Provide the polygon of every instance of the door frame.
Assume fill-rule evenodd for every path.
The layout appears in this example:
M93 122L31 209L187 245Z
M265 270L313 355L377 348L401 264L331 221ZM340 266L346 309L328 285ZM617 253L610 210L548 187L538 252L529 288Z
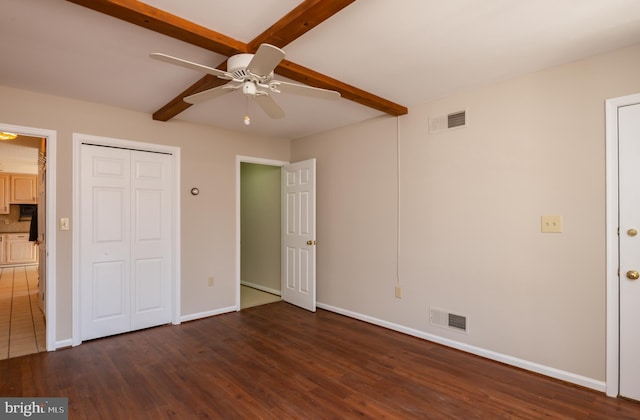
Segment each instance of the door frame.
M240 242L241 240L241 164L246 163L259 164L264 165L281 167L290 163L291 162L285 161L275 160L256 157L236 155L236 242L236 256L235 260L236 264L235 270L236 274L236 311L241 311L241 246Z
M0 123L0 130L28 136L46 138L47 169L45 183L46 181L47 196L45 206L46 217L45 240L48 245L46 255L46 297L45 309L46 325L46 351L53 351L57 349L56 336L56 297L57 293L56 270L56 229L57 225L56 206L56 163L57 131L46 129Z
M606 369L605 373L606 389L606 394L611 397L617 397L619 393L619 343L620 339L619 330L619 242L618 238L619 218L619 177L618 172L619 168L618 161L619 154L618 143L618 108L624 106L640 103L640 93L606 100L606 143L605 147L606 207Z
M181 206L180 195L180 151L179 147L112 138L78 133L72 133L72 162L73 198L72 221L78 221L80 217L80 159L81 145L85 142L101 146L122 148L152 152L167 153L173 155L172 212L172 232L171 236L172 246L172 276L171 285L172 299L171 323L177 325L181 323L180 313L181 271L181 236L180 213ZM80 234L79 229L72 229L73 234L72 247L73 262L72 273L72 346L76 346L82 343L80 329L81 312L80 307Z

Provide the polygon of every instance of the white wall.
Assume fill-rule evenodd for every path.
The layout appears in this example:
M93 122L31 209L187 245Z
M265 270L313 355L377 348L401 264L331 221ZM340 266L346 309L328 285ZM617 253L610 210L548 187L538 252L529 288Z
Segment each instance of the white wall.
M181 147L181 196L182 270L181 311L183 316L205 313L235 306L236 281L235 266L235 155L253 156L269 159L289 161L290 140L251 136L173 120L166 123L151 120L151 115L100 105L0 86L0 123L46 129L57 130L57 217L70 217L72 213L72 133L76 132L86 134ZM56 244L57 266L57 342L71 339L71 311L72 231L58 231ZM199 187L200 195L194 197L188 192L195 186ZM215 277L215 287L208 287L208 276Z
M605 175L604 99L640 92L640 45L409 108L409 114L398 119L386 117L292 142L292 161L314 157L318 159L318 209L317 290L319 303L498 354L601 383L605 378ZM468 316L469 335L452 332L429 324L428 311L431 306ZM468 109L468 127L434 135L428 135L428 116ZM563 215L564 231L560 234L541 234L541 215ZM403 290L402 300L394 297L396 278L396 197L399 191L399 282ZM399 150L399 189L397 183L397 146Z
M604 381L605 357L605 258L604 99L640 92L640 46L635 46L418 106L399 119L385 117L293 142L284 139L260 138L174 121L167 123L152 121L150 115L0 86L0 119L2 123L57 130L57 217L72 215L71 133L75 132L182 147L182 315L191 315L235 305L235 155L292 161L314 157L318 158L318 302L342 309L598 381ZM57 340L62 341L71 337L71 231L57 234ZM470 127L437 135L427 135L427 117L457 110L467 108ZM469 316L469 336L447 331L428 324L429 305ZM563 234L540 234L539 217L546 214L561 214L565 225ZM400 198L399 263L396 267L397 194ZM393 297L398 272L404 298ZM396 149L399 145L399 190L397 183ZM196 185L202 193L195 198L187 192ZM217 278L215 287L206 286L209 275Z

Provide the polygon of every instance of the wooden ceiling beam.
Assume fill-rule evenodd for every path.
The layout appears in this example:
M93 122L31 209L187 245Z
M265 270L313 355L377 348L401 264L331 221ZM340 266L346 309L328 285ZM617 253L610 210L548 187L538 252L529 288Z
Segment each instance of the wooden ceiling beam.
M282 48L314 28L340 11L356 0L334 0L330 1L322 0L306 0L299 5L254 39L248 44L250 52L255 52L262 43L267 43Z
M136 25L214 52L228 57L235 54L248 52L246 44L242 42L179 17L136 0L66 0L71 2Z
M177 96L161 108L152 114L152 119L159 121L167 121L189 108L192 104L185 102L183 98L206 90L226 84L228 81L209 74L207 74ZM226 60L217 67L220 70L226 70Z
M404 106L395 103L375 95L322 74L289 61L285 59L275 68L274 72L282 76L310 86L338 91L344 99L348 99L366 106L386 113L393 116L400 116L408 113L408 109Z
M204 27L136 0L66 0L68 1L165 35L209 50L228 57L240 53L255 52L261 43L268 43L282 48L312 29L355 1L356 0L306 0L253 40L247 44ZM284 59L276 69L276 73L290 79L310 86L339 91L344 98L395 116L407 114L407 108ZM153 120L167 121L192 106L182 100L185 97L223 84L227 82L211 75L205 75L153 114ZM226 61L217 67L222 70L226 69Z
M305 0L295 8L250 42L247 46L247 50L253 54L263 42L282 48L312 29L355 1L356 0L335 0L331 1L321 0ZM167 121L191 106L183 101L185 93L194 94L207 89L211 81L210 75L205 75L186 90L174 98L153 114L153 119L161 121ZM292 80L303 82L296 78L295 69L289 72ZM300 77L310 80L315 79L303 73Z

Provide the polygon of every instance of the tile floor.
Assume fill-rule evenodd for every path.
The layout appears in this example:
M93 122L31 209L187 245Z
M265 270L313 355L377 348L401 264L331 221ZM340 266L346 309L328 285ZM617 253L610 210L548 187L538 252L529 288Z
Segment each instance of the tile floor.
M241 284L241 309L245 309L251 307L276 302L281 300L280 296L275 295L250 287Z
M0 268L0 360L34 353L46 350L45 333L45 319L38 305L38 281L37 266L7 267Z
M0 360L16 357L39 352L46 350L45 319L38 305L38 281L37 266L21 266L0 268ZM281 300L280 296L270 294L242 285L241 308L247 308Z

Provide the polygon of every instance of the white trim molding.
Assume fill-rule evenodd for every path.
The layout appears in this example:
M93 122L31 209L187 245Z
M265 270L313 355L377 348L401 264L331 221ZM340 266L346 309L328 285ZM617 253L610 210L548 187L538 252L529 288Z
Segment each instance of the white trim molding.
M530 371L599 391L604 392L605 388L605 383L597 380L547 366L492 351L435 335L379 319L329 305L318 302L317 307L323 309L402 333L463 351L472 354Z
M271 294L278 296L282 296L282 291L274 289L258 284L250 282L245 281L241 281L241 285L242 285L258 290Z
M46 254L46 290L45 294L46 346L47 351L53 351L60 347L56 343L57 310L56 251L57 247L56 240L57 215L56 210L56 197L57 131L52 130L0 123L0 130L28 136L46 138L47 163L46 180L46 223L45 240L47 245Z
M187 322L201 319L232 312L236 312L237 310L235 306L228 307L209 311L208 311L185 315L180 318L181 322Z

